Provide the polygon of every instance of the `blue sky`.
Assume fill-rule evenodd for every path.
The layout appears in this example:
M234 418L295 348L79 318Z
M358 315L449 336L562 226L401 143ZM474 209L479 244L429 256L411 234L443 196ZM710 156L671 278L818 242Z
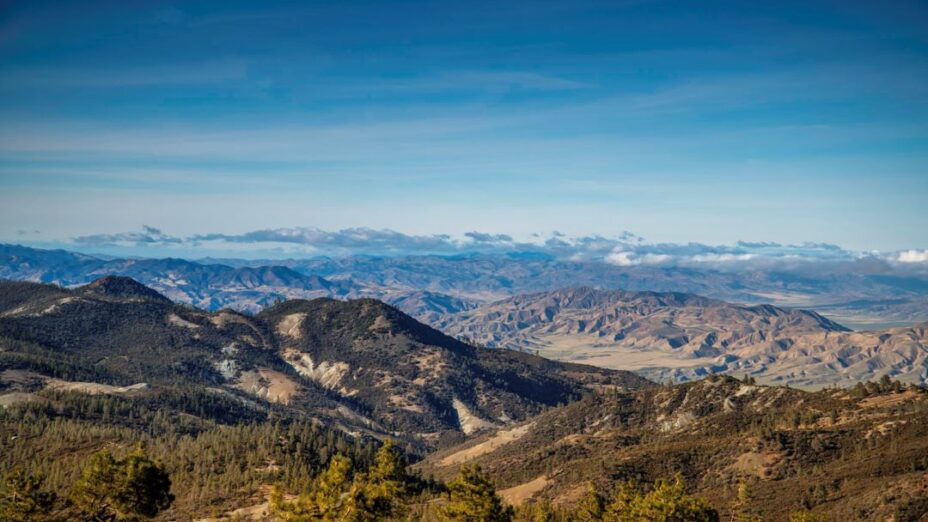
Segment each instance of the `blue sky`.
M615 237L628 230L653 242L735 244L738 240L837 244L854 251L928 249L928 7L922 2L669 2L229 2L30 2L0 6L0 241L91 249L89 238L145 236L144 226L158 228L161 240L106 243L133 253L202 253L191 237L225 237L209 253L252 251L264 254L281 245L260 240L255 231L387 229L418 237L479 231L530 241L532 234Z

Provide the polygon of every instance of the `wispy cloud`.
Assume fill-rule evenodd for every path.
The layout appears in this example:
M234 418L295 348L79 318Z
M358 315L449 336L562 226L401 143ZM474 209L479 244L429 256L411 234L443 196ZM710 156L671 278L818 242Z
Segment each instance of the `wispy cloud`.
M187 86L220 83L244 79L247 75L247 64L238 60L222 60L213 62L189 64L170 64L139 67L109 68L83 67L36 67L5 70L0 78L0 88L30 89L41 88L63 89L86 88L116 88L166 86Z
M92 246L96 247L107 246L131 245L135 246L156 245L180 244L184 243L184 239L164 234L160 229L144 225L142 231L138 232L128 232L108 234L97 234L74 237L73 241L76 245L85 246Z
M454 251L456 244L449 235L409 235L387 229L379 230L367 228L350 228L337 231L326 231L311 227L296 227L261 230L238 234L223 234L217 233L194 235L187 240L193 242L216 242L258 244L276 243L304 245L320 253L333 254L368 253L405 253L415 251L431 253Z
M558 76L527 71L503 71L472 70L468 71L457 71L397 80L379 80L372 87L369 83L367 89L373 88L401 91L424 92L445 92L459 90L476 90L495 91L515 89L545 91L560 91L591 88L591 84Z

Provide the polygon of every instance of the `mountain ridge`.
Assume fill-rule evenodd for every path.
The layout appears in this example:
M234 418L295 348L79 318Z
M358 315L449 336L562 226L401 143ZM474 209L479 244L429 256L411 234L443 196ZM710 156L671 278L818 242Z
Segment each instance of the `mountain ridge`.
M51 282L67 286L82 285L101 275L123 275L133 277L178 301L213 310L225 307L256 312L280 298L343 297L372 297L397 304L409 313L430 322L434 320L436 307L456 307L460 310L521 294L551 291L563 287L621 288L632 291L677 291L746 304L771 303L782 306L813 309L856 329L879 325L904 326L928 320L928 280L924 271L893 272L893 267L867 263L843 265L837 271L811 265L782 268L756 269L744 272L707 268L644 266L618 266L605 263L559 260L551 256L528 255L384 256L268 260L204 259L195 261L98 257L61 250L44 250L16 245L0 245L0 274L2 278ZM269 275L265 281L258 275L251 285L234 281L238 269L270 267L288 267L293 285ZM315 283L300 280L292 273L324 279ZM431 297L413 297L420 292L430 293Z
M227 310L210 312L175 303L128 278L109 277L72 290L36 283L0 282L0 371L25 371L61 381L95 384L120 387L146 383L160 390L177 384L192 385L253 403L320 418L348 427L348 431L405 437L411 443L427 446L527 417L556 404L578 398L592 386L640 387L652 384L630 373L549 361L528 354L471 347L429 327L388 305L372 299L343 301L325 298L282 302L253 317Z

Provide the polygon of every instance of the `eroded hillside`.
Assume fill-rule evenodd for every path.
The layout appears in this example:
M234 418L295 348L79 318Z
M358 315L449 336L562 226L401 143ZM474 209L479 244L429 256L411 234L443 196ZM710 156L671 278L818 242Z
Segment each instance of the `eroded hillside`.
M886 375L908 382L924 382L928 376L928 329L925 324L873 332L854 332L814 312L763 305L745 306L688 294L573 288L514 297L468 310L443 315L434 323L446 333L488 346L537 351L548 358L637 371L656 380L694 380L713 373L747 373L764 382L815 388L830 384L848 385Z

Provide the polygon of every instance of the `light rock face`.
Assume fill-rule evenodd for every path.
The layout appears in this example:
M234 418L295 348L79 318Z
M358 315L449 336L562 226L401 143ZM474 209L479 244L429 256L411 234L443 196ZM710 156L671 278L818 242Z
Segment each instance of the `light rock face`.
M299 392L300 385L281 372L263 368L242 373L235 386L241 390L267 401L282 404L288 404L293 396Z
M325 388L333 390L341 390L343 395L351 395L351 392L341 385L342 378L348 373L349 369L348 363L340 362L335 362L323 361L318 364L315 364L310 354L294 349L287 349L282 352L284 360L290 364L299 374L319 384Z
M124 386L119 386L94 382L83 382L69 381L43 375L29 371L21 370L4 370L0 375L0 385L28 385L31 389L40 388L48 390L83 393L90 395L114 395L131 394L149 389L148 383L140 383ZM20 396L33 396L33 394L20 394ZM3 393L0 397L8 395Z
M497 425L491 422L485 420L472 413L463 402L456 398L453 401L453 406L458 418L459 426L466 436L479 431L496 427Z
M306 317L306 314L296 313L285 317L277 324L277 332L286 339L297 340L302 337L301 328L302 324Z
M17 307L3 312L0 317L15 317L19 316L36 317L47 315L52 315L60 311L69 304L84 302L79 298L71 296L61 298L47 304L43 304L43 307L31 307L26 305Z
M852 384L858 380L875 379L885 374L907 382L925 382L928 375L928 324L875 332L854 332L811 311L778 308L771 305L743 306L687 294L596 290L580 288L514 297L466 311L442 316L437 325L449 334L490 346L533 351L558 360L581 362L604 367L637 371L654 379L693 379L714 373L749 373L763 381L815 388L830 384Z
M227 380L231 380L238 374L238 367L236 361L233 359L225 359L215 362L213 365L216 370Z
M199 328L200 326L190 321L186 320L182 318L176 314L173 313L168 315L168 322L175 326L179 326L184 328L195 329Z

